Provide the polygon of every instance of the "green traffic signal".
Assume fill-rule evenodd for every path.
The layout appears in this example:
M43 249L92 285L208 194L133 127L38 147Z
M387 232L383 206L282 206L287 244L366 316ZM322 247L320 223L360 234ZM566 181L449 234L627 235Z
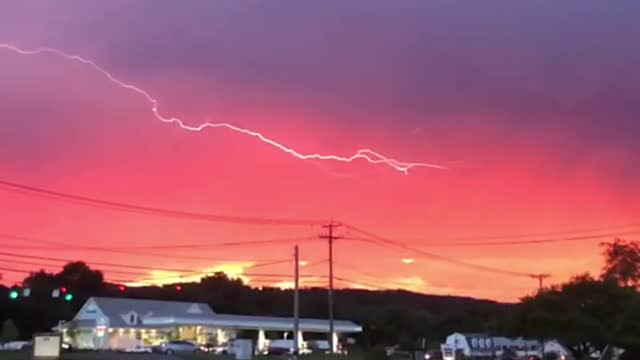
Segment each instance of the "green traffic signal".
M19 292L16 290L11 290L9 293L9 297L11 300L15 300L18 299L19 295Z
M68 293L64 296L64 300L68 302L72 301L74 297L71 293Z

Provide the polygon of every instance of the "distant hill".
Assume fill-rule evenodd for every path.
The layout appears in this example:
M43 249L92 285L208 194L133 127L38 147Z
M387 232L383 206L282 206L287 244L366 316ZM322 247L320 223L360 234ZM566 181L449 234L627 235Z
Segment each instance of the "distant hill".
M293 309L293 291L274 288L255 289L220 274L204 278L199 282L160 286L121 288L116 284L103 283L100 279L93 277L93 270L85 269L87 281L65 280L58 275L43 273L33 274L24 281L32 286L32 297L9 302L7 288L0 287L1 301L0 320L14 319L23 337L29 337L33 332L46 331L60 320L69 320L90 296L106 296L164 300L204 302L210 305L215 312L220 313L292 317ZM360 338L360 344L368 345L406 343L409 347L412 342L425 338L438 342L453 331L503 331L502 327L515 305L463 297L420 294L407 291L377 291L346 289L334 290L334 310L335 318L355 321L363 325L364 331ZM300 313L302 317L328 318L328 291L324 287L300 290ZM51 289L63 284L75 295L73 302L66 305L50 297Z

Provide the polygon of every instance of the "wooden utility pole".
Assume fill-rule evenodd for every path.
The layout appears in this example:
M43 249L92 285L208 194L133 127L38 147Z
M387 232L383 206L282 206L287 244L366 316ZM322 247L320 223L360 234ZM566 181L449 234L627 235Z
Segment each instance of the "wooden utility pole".
M531 277L538 280L539 286L539 287L540 292L543 288L543 286L544 280L552 276L549 274L534 274L536 275L531 275Z
M321 237L319 238L328 240L329 250L329 283L328 296L329 318L329 336L330 350L333 354L336 346L334 339L334 310L333 291L334 285L333 262L333 241L342 238L334 235L334 230L341 225L332 222L322 227L328 230L328 234L319 236Z
M299 339L299 261L299 249L297 244L294 249L294 278L294 310L294 319L293 328L294 352L293 356L295 360L298 358L300 346Z

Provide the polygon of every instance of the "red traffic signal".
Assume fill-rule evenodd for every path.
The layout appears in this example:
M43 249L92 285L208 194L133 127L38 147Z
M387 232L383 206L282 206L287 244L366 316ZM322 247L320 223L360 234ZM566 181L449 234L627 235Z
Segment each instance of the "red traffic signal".
M118 289L121 292L125 292L126 290L126 286L122 285L120 285L119 284Z
M179 292L182 291L182 286L180 285L176 285L175 288L175 290Z

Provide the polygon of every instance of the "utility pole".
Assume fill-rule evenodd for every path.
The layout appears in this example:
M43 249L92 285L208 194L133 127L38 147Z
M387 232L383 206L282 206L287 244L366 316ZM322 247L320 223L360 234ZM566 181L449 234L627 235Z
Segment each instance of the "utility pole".
M544 280L552 276L549 274L532 274L531 277L538 280L538 284L539 286L538 291L541 292L543 288L544 284ZM540 347L541 357L544 357L545 353L545 340L546 339L542 338L538 341L540 341Z
M294 351L293 358L296 359L298 358L300 346L299 341L299 248L297 244L294 249L294 277L295 275L294 284L294 315L293 333L294 339Z
M342 238L337 236L334 233L334 229L338 228L341 225L336 223L332 222L322 227L328 230L328 234L319 236L321 237L319 238L328 240L329 250L329 283L328 296L329 318L329 336L330 350L333 355L335 348L336 344L334 342L334 311L333 290L334 286L333 261L333 241Z
M543 287L543 284L544 280L552 276L549 274L533 274L535 275L531 275L531 277L538 280L539 286L539 291L541 291Z

